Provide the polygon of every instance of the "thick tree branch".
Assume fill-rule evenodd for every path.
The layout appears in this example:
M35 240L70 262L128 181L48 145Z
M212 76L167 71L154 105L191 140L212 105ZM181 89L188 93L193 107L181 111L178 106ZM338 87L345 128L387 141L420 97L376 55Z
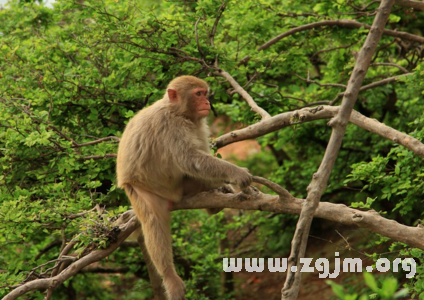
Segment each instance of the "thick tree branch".
M181 202L173 205L173 210L188 209L215 208L227 208L264 211L276 213L299 214L306 200L297 198L290 195L285 196L281 196L265 194L251 187L249 193L228 194L224 194L218 191L213 191L200 193L192 197L183 199ZM324 202L320 202L313 216L346 225L355 225L361 228L367 229L377 234L381 234L394 240L407 244L411 247L415 247L424 250L424 228L407 226L386 218L374 211L363 211L351 208L343 204L336 204Z

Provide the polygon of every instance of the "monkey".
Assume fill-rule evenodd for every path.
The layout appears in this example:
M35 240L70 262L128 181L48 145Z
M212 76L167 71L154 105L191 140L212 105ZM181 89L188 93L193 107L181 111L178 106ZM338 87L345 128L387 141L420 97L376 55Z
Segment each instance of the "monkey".
M128 123L122 135L118 148L116 171L118 187L124 189L141 224L147 250L154 265L163 282L166 294L169 300L178 300L185 299L185 284L176 271L173 261L170 222L170 214L172 203L178 203L183 197L218 188L227 183L235 184L244 190L251 183L252 176L247 169L235 165L212 155L209 146L209 129L206 119L211 109L208 98L209 86L204 80L193 76L185 75L173 79L168 85L163 98L139 111Z

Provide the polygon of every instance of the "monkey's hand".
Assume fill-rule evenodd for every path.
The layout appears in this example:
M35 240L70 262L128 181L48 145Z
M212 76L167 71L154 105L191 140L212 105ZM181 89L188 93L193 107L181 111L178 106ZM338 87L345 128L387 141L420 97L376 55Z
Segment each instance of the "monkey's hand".
M249 186L252 181L252 176L247 168L238 168L238 171L233 174L233 182L242 189L247 188L245 187Z

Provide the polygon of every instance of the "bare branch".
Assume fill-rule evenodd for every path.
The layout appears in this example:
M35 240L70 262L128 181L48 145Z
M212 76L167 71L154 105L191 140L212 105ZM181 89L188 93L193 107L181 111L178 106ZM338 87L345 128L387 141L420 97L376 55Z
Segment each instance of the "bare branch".
M409 73L409 71L405 68L397 64L393 63L374 63L370 65L373 66L390 66L395 67L399 69L404 73Z
M251 110L259 114L262 118L262 119L266 119L271 117L268 112L267 112L256 104L256 103L253 99L236 81L230 74L225 71L220 69L217 74L223 77L229 82L236 92L242 96L244 98L251 108Z
M403 76L409 76L415 74L413 73L408 73L404 74L391 77L389 77L379 81L373 82L367 85L362 86L360 89L361 92L375 87L384 85L391 82L395 81ZM345 92L341 92L343 93L339 93L332 101L331 99L330 105L334 105L337 101L345 95Z
M211 32L209 36L210 38L211 47L212 46L214 46L214 39L216 32L219 21L226 7L226 3L224 1L218 10L218 14L216 18Z
M297 74L294 74L295 76L304 81L308 83L313 83L319 85L317 86L325 87L329 86L330 87L334 87L346 89L346 85L342 84L334 84L330 83L326 84L323 84L319 82L314 80L310 80L308 75L308 78L304 78Z
M277 36L273 38L261 46L256 50L260 51L265 50L279 41L284 38L299 32L319 27L326 26L339 26L349 28L359 28L363 27L371 30L371 26L354 20L325 20L300 26L292 29ZM403 39L422 44L424 43L424 37L419 36L404 32L395 31L393 30L383 29L383 34L386 35Z
M96 160L97 159L112 158L116 158L117 156L117 154L111 153L110 154L100 155L96 155L88 156L81 158L84 160L88 160L92 159Z
M197 29L199 21L201 20L201 17L199 17L195 24L195 33L197 46L199 53L200 53L203 60L203 61L205 60L205 56L203 51L202 50L200 46L198 33L198 29Z
M81 147L93 145L106 141L110 140L114 140L118 142L120 141L120 138L119 138L115 136L110 136L102 138L101 138L97 140L89 142L79 144L75 142L73 146L74 147Z
M400 78L404 76L408 76L414 74L412 73L408 73L406 74L399 75L397 76L389 77L379 81L373 82L367 85L362 86L360 89L360 91L362 91L370 89L375 87L384 85L391 82L395 81Z

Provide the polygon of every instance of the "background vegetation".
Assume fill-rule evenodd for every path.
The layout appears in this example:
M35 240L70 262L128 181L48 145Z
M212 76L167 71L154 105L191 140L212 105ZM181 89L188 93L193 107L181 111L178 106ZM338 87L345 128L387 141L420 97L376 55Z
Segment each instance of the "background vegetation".
M12 1L0 13L0 201L0 296L4 296L21 282L50 275L60 251L71 241L76 241L76 254L82 255L93 248L106 246L110 241L110 231L114 226L110 219L129 209L129 202L115 184L115 155L119 139L126 123L138 110L162 97L167 83L177 75L194 74L210 82L214 108L229 129L257 123L258 117L225 79L216 75L210 67L216 61L252 95L258 105L273 115L310 106L338 105L368 30L363 27L345 26L341 23L328 26L318 26L289 35L263 50L258 47L280 34L303 25L332 20L351 20L370 25L379 2L362 0L314 1L310 0L294 1L261 0L243 1L149 1L95 0L71 1L59 0L49 8L38 2ZM201 210L173 212L173 227L176 262L188 285L188 299L248 299L241 288L247 278L240 277L234 290L221 295L219 274L222 269L222 257L287 257L296 217L290 215L259 212L231 211L209 217ZM338 159L322 201L341 203L365 209L374 209L389 218L410 226L420 226L423 215L423 160L411 151L379 136L349 124ZM363 85L377 83L360 93L355 110L423 141L424 73L422 31L424 27L424 12L398 3L392 11L387 29L410 33L416 40L384 34ZM263 151L236 163L250 168L252 174L264 176L286 188L296 197L305 198L308 184L321 161L331 130L326 124L327 119L295 125L257 138ZM152 294L140 249L128 242L100 264L87 268L54 291L54 299L148 299ZM362 257L412 257L422 263L423 251L373 235L353 246L360 250ZM424 299L424 269L420 264L415 278L406 281L403 273L391 273L414 299ZM334 238L334 224L315 220L311 234L327 240ZM373 294L366 283L351 286L345 293ZM42 292L25 295L25 299L43 299ZM249 293L255 300L266 292L260 289ZM227 240L226 246L219 251L219 240ZM276 300L281 286L275 286Z

